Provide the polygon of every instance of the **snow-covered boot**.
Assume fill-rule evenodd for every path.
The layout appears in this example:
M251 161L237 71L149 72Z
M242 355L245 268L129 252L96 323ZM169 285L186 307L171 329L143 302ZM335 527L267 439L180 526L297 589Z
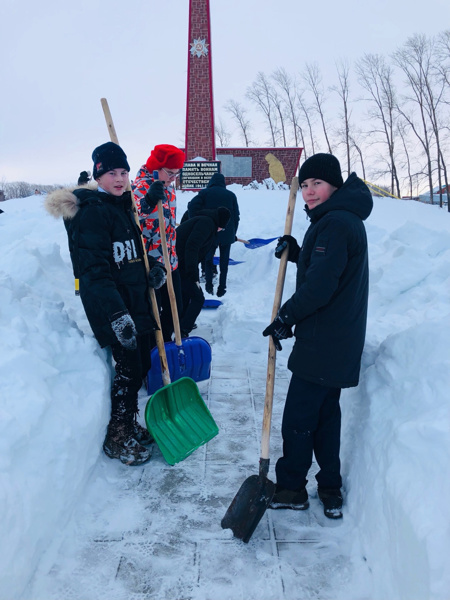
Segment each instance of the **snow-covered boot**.
M142 445L135 439L135 435L133 417L129 418L125 418L122 420L112 418L108 426L106 436L103 445L103 449L106 455L111 458L117 458L124 464L132 466L142 464L146 462L150 459L152 453L151 449L147 448Z
M275 493L269 506L269 508L274 509L306 510L309 506L308 494L306 488L303 488L299 490L290 490L282 487L276 484Z
M341 492L339 489L327 489L318 487L318 496L324 507L324 513L326 517L333 519L337 519L342 518L342 510L343 500Z
M145 446L152 444L154 441L154 439L148 430L144 427L139 424L135 415L133 426L133 433L134 433L133 437L136 441Z

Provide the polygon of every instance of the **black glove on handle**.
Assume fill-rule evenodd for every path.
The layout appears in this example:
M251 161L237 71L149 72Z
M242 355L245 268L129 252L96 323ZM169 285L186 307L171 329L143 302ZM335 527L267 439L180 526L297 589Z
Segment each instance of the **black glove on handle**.
M155 180L150 186L145 196L141 200L141 208L142 212L147 213L152 212L155 208L160 199L163 203L166 198L164 188L164 183L159 180Z
M294 237L290 235L284 235L278 239L277 246L275 249L275 257L280 259L285 248L289 243L289 248L288 261L296 263L298 262L299 255L300 251L300 247Z
M279 315L273 321L263 332L263 336L271 335L275 345L276 350L281 351L282 347L280 343L280 340L289 338L294 337L290 326L285 323Z
M156 263L151 269L149 273L148 279L150 287L155 288L153 289L158 289L163 286L166 281L166 270L160 263Z
M137 346L137 331L134 322L129 313L126 313L121 316L111 321L111 326L120 344L125 348L129 350L136 350Z

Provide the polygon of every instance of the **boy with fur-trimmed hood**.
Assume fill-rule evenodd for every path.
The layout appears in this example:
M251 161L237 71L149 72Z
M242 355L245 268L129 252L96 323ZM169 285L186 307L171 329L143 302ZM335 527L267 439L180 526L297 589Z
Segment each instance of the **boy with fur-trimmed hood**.
M150 367L150 352L155 324L148 295L148 285L158 289L165 281L165 268L149 257L150 271L147 277L140 231L133 214L131 193L129 189L129 167L126 155L120 146L109 141L93 150L93 178L98 183L72 190L60 189L46 196L45 207L50 214L64 219L75 278L79 283L79 293L89 322L95 336L101 347L110 346L115 363L115 374L111 391L111 416L103 448L108 457L120 459L123 464L136 465L146 462L152 454L148 446L153 441L147 430L137 423L136 416L138 410L137 397L143 378Z

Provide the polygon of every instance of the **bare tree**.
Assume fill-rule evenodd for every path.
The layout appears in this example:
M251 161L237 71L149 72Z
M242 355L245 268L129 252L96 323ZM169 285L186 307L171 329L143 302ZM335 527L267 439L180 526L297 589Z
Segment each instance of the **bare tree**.
M342 112L340 113L342 126L337 129L338 133L344 144L346 153L348 176L351 172L351 148L350 123L351 111L349 107L349 95L350 91L349 74L350 68L347 61L341 61L337 63L338 78L339 84L330 88L338 94L342 102Z
M361 167L363 175L363 180L365 181L367 180L366 175L365 165L364 163L363 152L361 146L356 139L352 134L350 134L349 139L350 144L353 149L357 152L361 165Z
M322 84L322 77L318 66L315 62L314 64L307 63L304 72L302 73L302 77L308 89L312 94L314 101L313 105L320 118L324 135L327 145L329 154L333 154L328 136L327 129L325 122L323 106L325 101L325 96Z
M251 142L249 135L251 127L250 121L247 117L247 110L238 102L233 100L229 100L225 106L225 110L229 112L237 123L240 129L240 132L244 141L246 147L248 147Z
M400 197L400 188L395 157L396 117L396 109L397 105L393 79L393 69L387 65L384 58L379 55L366 54L356 64L356 71L359 83L369 94L369 100L375 107L369 111L369 116L376 122L380 123L381 129L374 128L373 133L381 133L388 150L388 171L391 177L391 193Z
M258 109L262 112L266 119L266 124L271 137L273 147L276 147L277 143L277 122L276 109L273 103L273 92L271 84L263 72L258 72L256 79L247 90L246 97L254 103Z
M295 145L298 147L299 143L299 132L303 138L303 133L298 123L298 117L296 111L297 88L295 82L292 77L288 74L284 68L278 68L271 76L280 89L283 95L288 119L292 125Z
M272 85L270 89L272 103L278 115L279 129L284 147L288 146L287 145L286 135L285 120L285 115L284 102L282 98L278 93L276 89Z
M432 150L436 149L436 162L438 174L438 182L439 190L442 190L442 169L444 169L445 178L447 182L447 174L440 141L440 125L439 108L447 82L438 75L439 71L436 67L436 54L434 50L434 40L423 35L416 34L408 39L402 48L396 51L393 56L395 62L405 75L410 94L406 96L406 100L414 105L419 113L419 121L420 125L415 123L412 115L406 113L403 109L399 109L422 144L426 159L431 203L433 203L433 167ZM442 207L442 194L439 201Z
M445 30L438 35L437 44L437 48L439 59L438 67L441 73L442 77L450 88L450 30ZM445 100L446 105L450 104L449 100Z
M447 30L440 33L437 38L437 44L436 48L437 56L437 66L441 80L445 83L447 92L450 88L450 30ZM446 162L443 160L444 173L446 185L447 199L447 206L449 212L450 210L450 187L448 181L446 166ZM448 107L450 104L450 100L448 94L442 98L442 103ZM445 131L450 132L450 128L448 120L443 124L442 129Z
M311 155L315 154L315 140L313 130L313 124L311 116L311 111L310 107L306 103L304 97L304 92L300 91L297 96L297 103L299 108L305 119L307 126L309 134L309 138L311 143ZM307 156L307 145L305 142L303 135L303 131L298 123L297 127L298 127L302 137L305 157L306 160Z
M219 119L219 124L216 123L215 130L216 135L219 141L219 147L225 148L229 146L231 137L230 132L226 128L221 119Z

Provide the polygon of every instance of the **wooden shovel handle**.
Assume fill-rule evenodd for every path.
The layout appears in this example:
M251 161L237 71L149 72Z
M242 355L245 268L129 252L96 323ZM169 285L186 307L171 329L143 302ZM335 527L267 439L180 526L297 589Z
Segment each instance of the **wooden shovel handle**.
M269 460L269 451L270 431L272 414L276 360L276 349L272 337L269 335L269 342L268 361L264 410L261 443L261 459ZM281 305L281 301L283 292L289 249L287 246L281 257L276 285L272 316L272 321L274 320ZM296 176L292 180L285 223L284 235L291 235L297 193L299 184Z
M160 232L162 250L163 250L164 263L167 271L167 287L171 308L175 337L175 342L177 347L182 347L182 343L177 306L173 284L172 275L168 250L165 225L165 221L162 203L160 199L157 204L158 208L158 213Z
M160 359L162 374L163 386L167 385L171 383L169 370L167 360L159 315L159 310L154 289L149 286L148 288L150 300L154 317L159 328L155 332L156 341ZM101 102L111 141L119 145L118 137L116 133L109 107L106 99L102 97ZM137 225L140 231L141 230L138 213L134 196L129 182L128 190L131 192L133 214ZM144 239L141 233L141 240L143 247L143 254L146 271L148 276L150 269Z

